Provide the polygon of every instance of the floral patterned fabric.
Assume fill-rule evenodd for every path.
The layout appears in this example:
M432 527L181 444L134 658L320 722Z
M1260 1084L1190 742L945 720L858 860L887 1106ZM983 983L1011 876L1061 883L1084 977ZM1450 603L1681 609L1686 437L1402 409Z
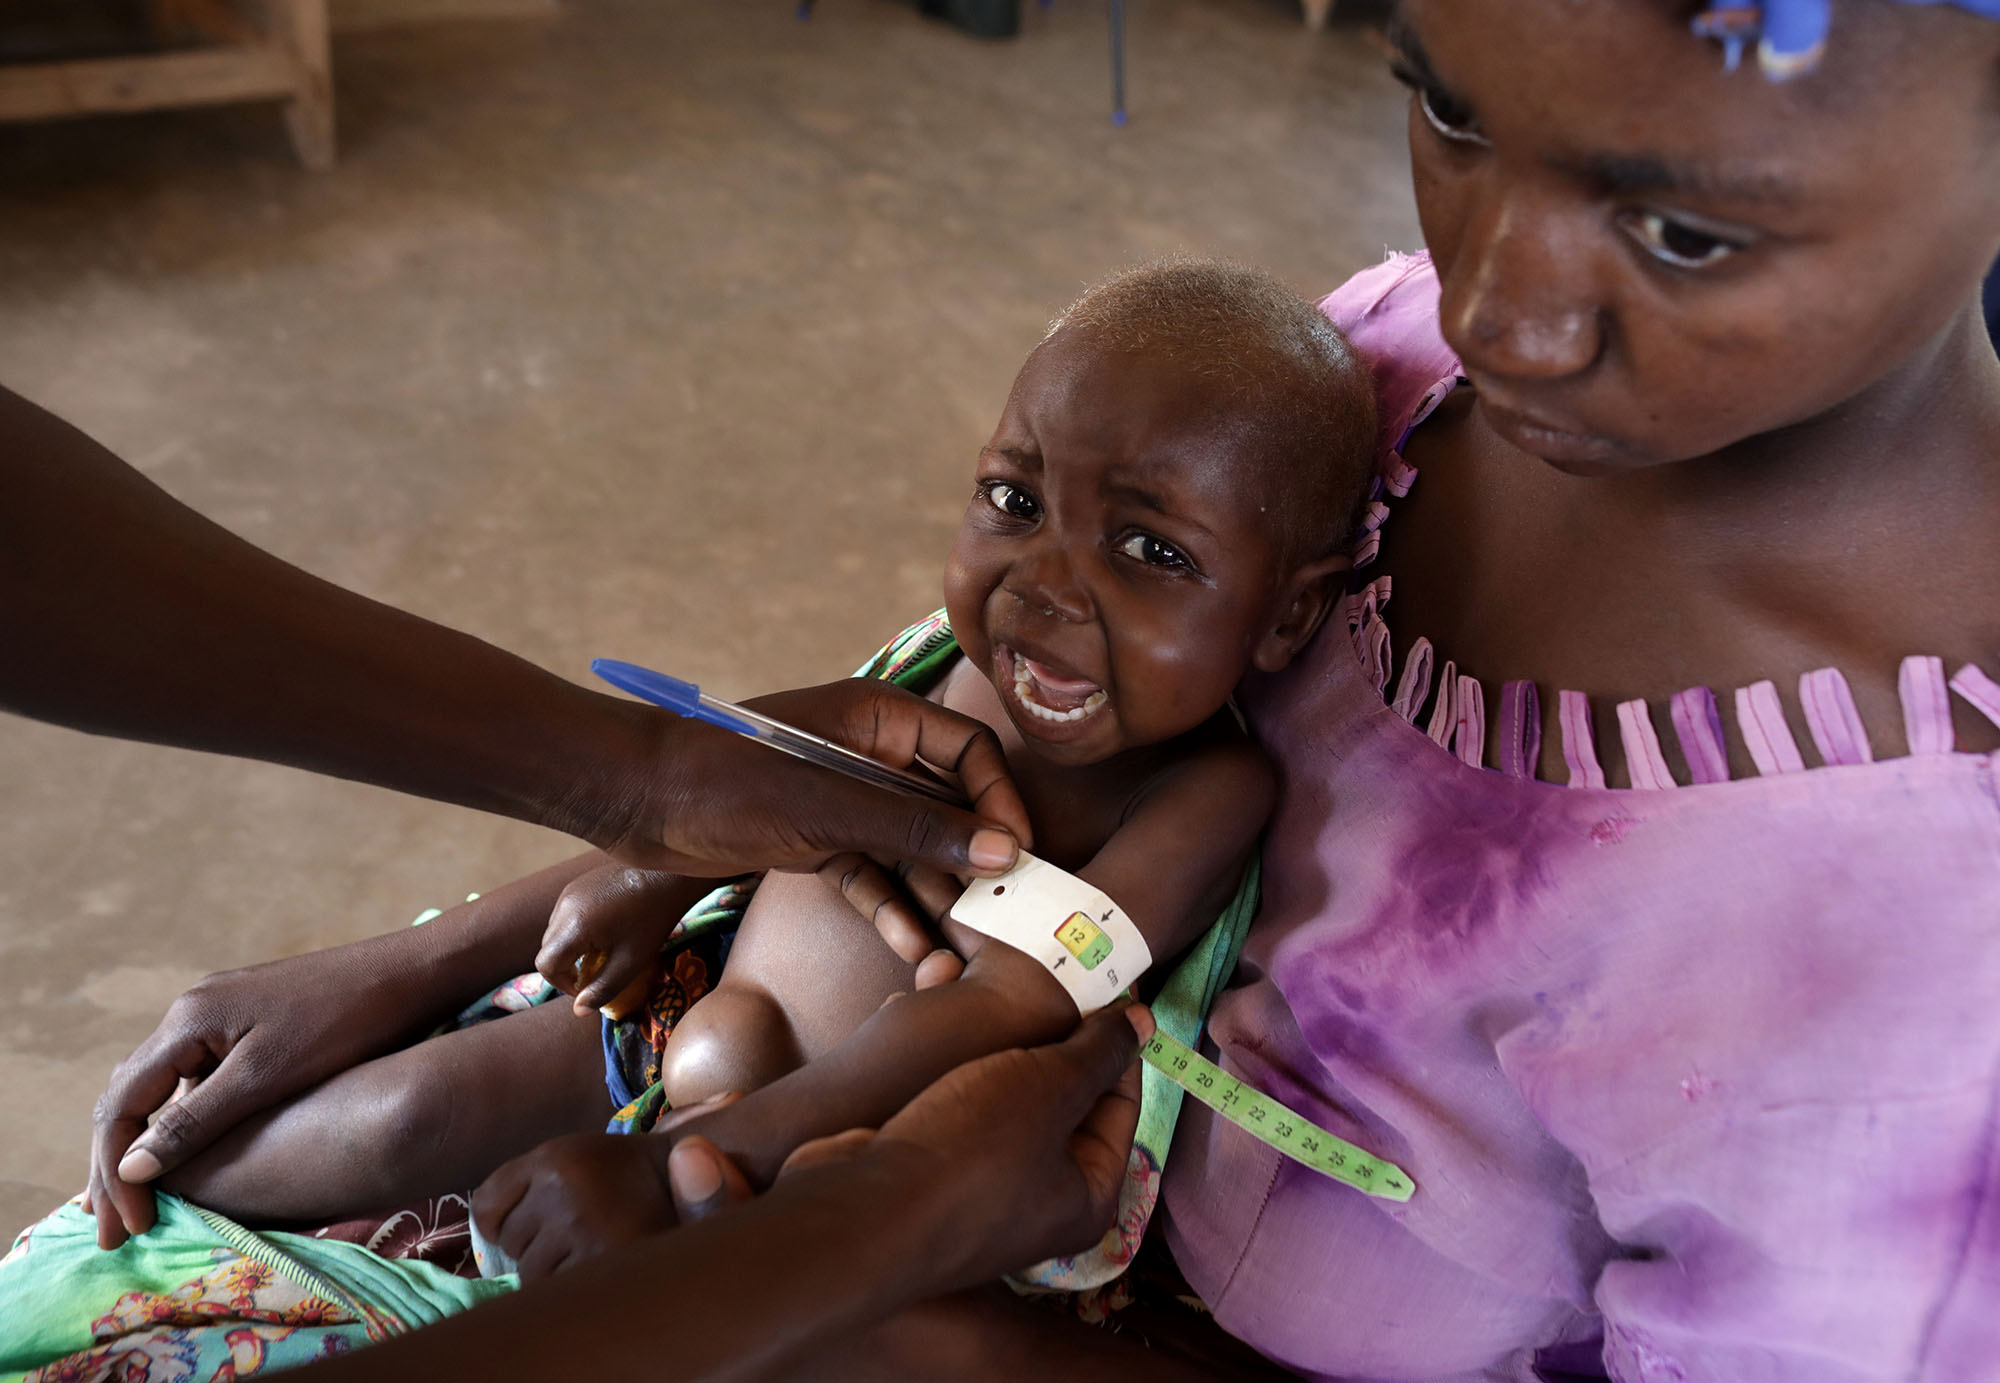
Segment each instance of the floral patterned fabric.
M0 1383L225 1383L304 1364L421 1327L511 1289L511 1281L469 1281L428 1263L388 1260L356 1244L286 1233L257 1233L170 1195L161 1195L156 1228L109 1253L96 1248L94 1219L75 1200L23 1232L0 1265Z

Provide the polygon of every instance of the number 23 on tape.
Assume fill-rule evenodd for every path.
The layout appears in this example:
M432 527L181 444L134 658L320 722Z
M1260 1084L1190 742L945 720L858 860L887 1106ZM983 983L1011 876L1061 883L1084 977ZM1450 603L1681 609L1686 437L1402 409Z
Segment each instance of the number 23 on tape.
M1400 1168L1365 1151L1297 1115L1290 1109L1233 1077L1164 1032L1157 1031L1141 1050L1144 1060L1191 1095L1233 1123L1285 1155L1369 1195L1400 1202L1409 1201L1415 1189L1412 1180Z

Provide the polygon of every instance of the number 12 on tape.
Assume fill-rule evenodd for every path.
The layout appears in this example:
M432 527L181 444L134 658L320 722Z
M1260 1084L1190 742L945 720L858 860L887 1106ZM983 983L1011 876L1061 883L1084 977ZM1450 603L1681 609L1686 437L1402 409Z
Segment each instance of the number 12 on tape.
M1221 1116L1282 1153L1319 1172L1370 1195L1401 1202L1410 1200L1415 1184L1398 1166L1372 1155L1295 1114L1290 1109L1231 1076L1166 1033L1158 1030L1141 1051L1145 1061Z

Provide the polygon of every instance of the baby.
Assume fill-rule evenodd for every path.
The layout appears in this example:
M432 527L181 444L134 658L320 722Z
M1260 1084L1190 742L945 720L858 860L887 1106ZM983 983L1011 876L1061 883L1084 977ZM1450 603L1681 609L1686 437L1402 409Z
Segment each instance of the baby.
M947 627L928 642L959 652L927 694L996 729L1036 831L1035 852L1105 891L1138 926L1163 976L1229 903L1273 799L1273 773L1228 706L1245 673L1282 669L1339 600L1375 435L1367 373L1335 327L1267 275L1219 262L1171 261L1131 271L1093 288L1059 318L1020 371L996 432L980 453L975 486L945 573ZM950 1067L997 1049L1058 1039L1078 1020L1074 1001L1037 961L946 918L945 937L967 963L961 979L881 1006L911 988L917 951L896 955L820 877L772 875L757 888L718 986L673 1027L658 1066L664 1102L677 1108L725 1091L756 1091L736 1105L677 1127L713 1138L761 1185L802 1140L883 1120ZM653 906L584 886L577 906L558 909L538 963L550 980L574 992L581 961L597 994L618 994L651 969L678 913L674 879L659 879ZM499 1228L509 1251L530 1252L580 1207L532 1204L533 1168L514 1168L481 1196L482 1228Z
M1095 285L1057 320L1020 370L996 432L980 453L975 485L945 572L946 614L919 651L933 700L994 727L1036 832L1035 853L1107 893L1145 938L1157 982L1232 902L1274 796L1274 772L1234 717L1230 694L1248 672L1283 669L1340 601L1375 435L1367 369L1332 324L1266 274L1220 262L1171 259ZM673 1140L694 1131L714 1140L760 1185L802 1141L883 1121L947 1070L989 1052L1059 1039L1079 1020L1075 1001L1037 960L946 918L944 936L966 963L960 979L909 993L922 947L886 945L830 877L770 874L752 896L719 985L670 1026L650 1107L683 1107L724 1091L752 1093L652 1138L560 1138L497 1172L477 1198L480 1228L533 1276L667 1222L663 1168ZM331 1081L177 1174L172 1188L238 1215L291 1217L375 1208L386 1198L460 1188L519 1147L522 1121L541 1137L602 1124L604 1104L570 1088L588 1068L576 1017L550 1006L484 1026L509 1034L450 1033ZM576 876L550 916L547 887L503 890L492 906L541 907L549 929L536 965L563 990L628 1009L659 973L662 942L708 883L611 867ZM258 1160L307 1156L325 1179L311 1203L259 1193ZM452 1108L440 1127L414 1128L377 1110L420 1106L393 1093L415 1081ZM356 1144L356 1117L385 1140L364 1167L342 1166L322 1140ZM936 899L940 880L916 880L918 891Z

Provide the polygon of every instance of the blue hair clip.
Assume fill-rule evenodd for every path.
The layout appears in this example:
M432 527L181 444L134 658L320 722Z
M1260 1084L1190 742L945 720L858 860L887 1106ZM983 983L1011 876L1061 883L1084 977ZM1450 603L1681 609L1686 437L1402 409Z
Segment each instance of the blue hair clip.
M1784 81L1814 70L1823 54L1831 22L1831 0L1719 0L1695 17L1691 26L1696 36L1718 40L1724 47L1726 70L1733 71L1739 67L1744 46L1755 39L1760 70L1771 80Z
M1755 0L1719 0L1713 7L1698 14L1690 24L1696 37L1717 40L1723 45L1726 71L1734 72L1739 68L1744 45L1760 37L1762 22L1762 10Z
M1832 0L1720 0L1711 0L1710 6L1695 17L1690 26L1698 37L1714 39L1723 44L1726 68L1732 72L1739 66L1744 46L1755 39L1760 70L1771 80L1785 81L1814 70L1824 53L1832 21ZM1946 3L1988 19L2000 19L2000 0L1903 0L1915 4Z

